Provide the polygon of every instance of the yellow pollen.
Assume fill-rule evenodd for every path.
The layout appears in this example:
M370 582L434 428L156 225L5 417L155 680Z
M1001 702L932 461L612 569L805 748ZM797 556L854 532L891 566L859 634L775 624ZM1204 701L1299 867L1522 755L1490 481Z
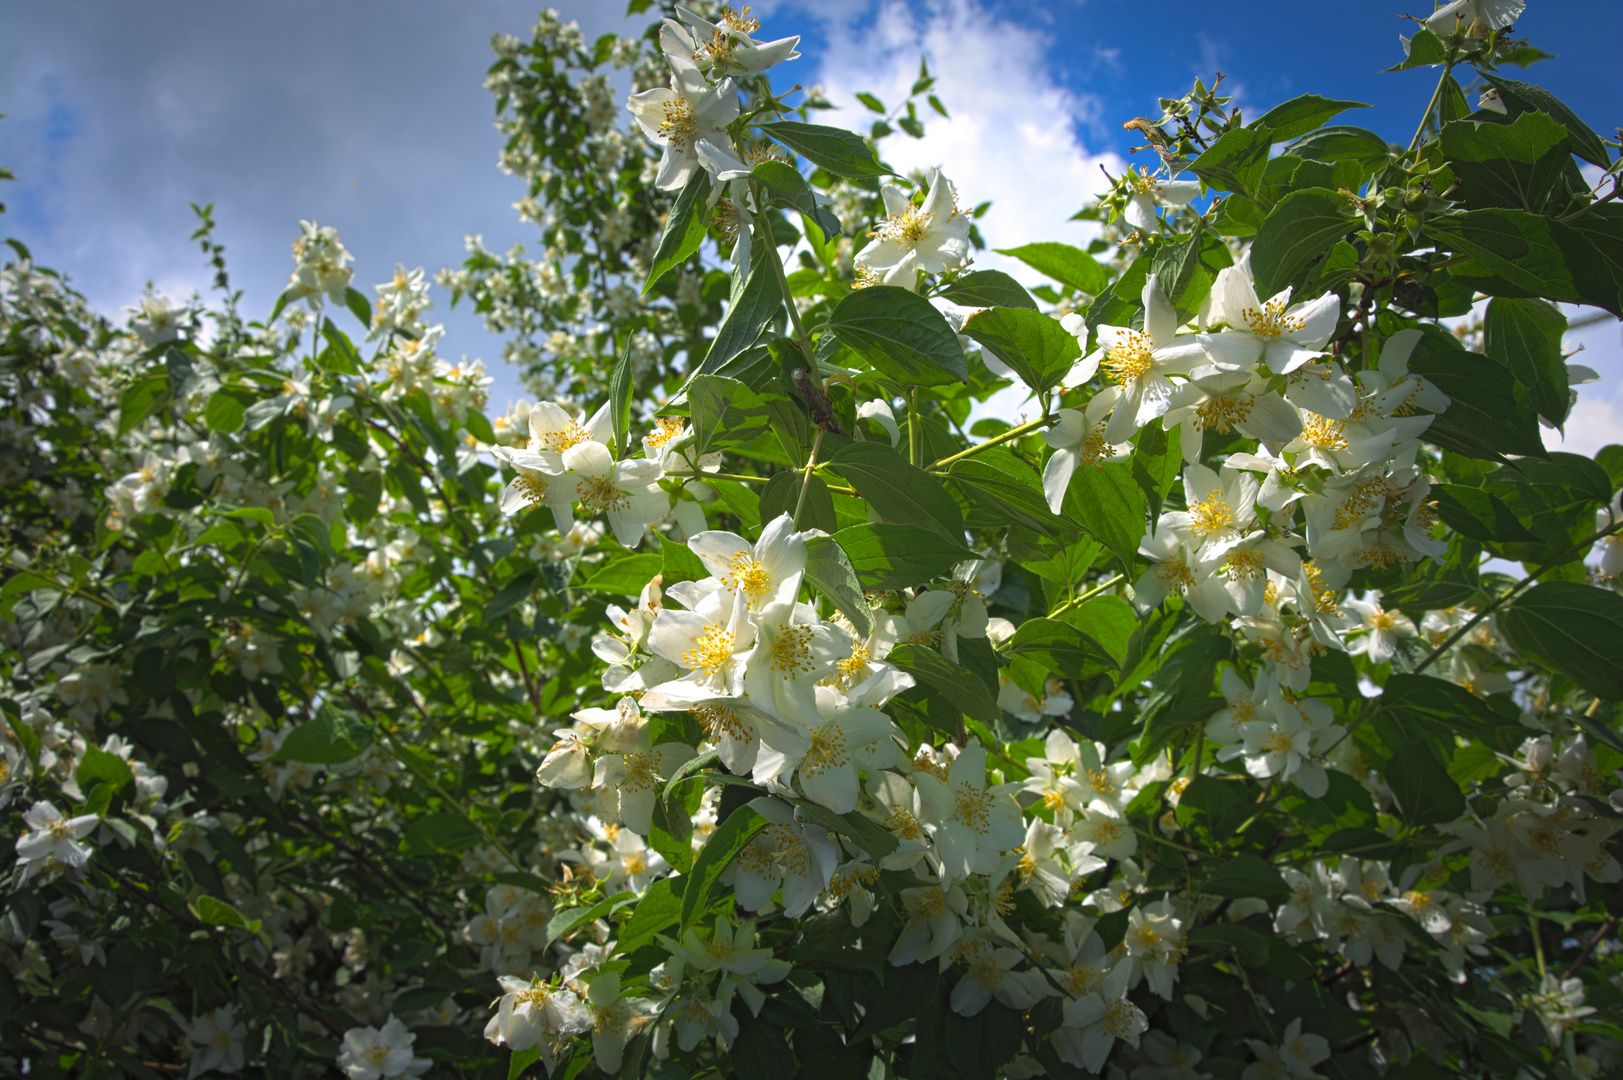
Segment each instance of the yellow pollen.
M1307 444L1322 451L1346 450L1348 444L1344 434L1346 421L1330 419L1311 412L1306 412L1300 438Z
M1065 991L1073 996L1080 996L1098 979L1099 973L1092 965L1070 964L1055 979Z
M1207 498L1190 504L1191 530L1196 536L1205 537L1234 527L1236 522L1235 512L1228 506L1223 491L1213 491Z
M911 632L906 639L907 643L934 646L939 645L943 636L941 631L937 630Z
M1106 795L1114 795L1120 788L1119 782L1107 770L1087 770L1087 777L1090 786L1095 793Z
M1403 899L1415 909L1416 913L1421 914L1431 911L1437 906L1436 902L1430 894L1416 890L1412 890L1404 894Z
M1354 483L1338 508L1333 520L1333 529L1339 530L1349 528L1359 524L1366 518L1378 512L1386 501L1387 489L1383 478L1371 478Z
M560 453L588 439L590 433L578 424L570 422L561 430L547 433L538 439L532 438L529 445L532 450L550 450Z
M629 875L636 875L644 873L647 869L647 861L644 854L634 852L625 856L622 861L624 871Z
M633 791L652 790L659 785L661 778L652 754L644 752L632 752L624 755L625 778L622 782L622 788Z
M1241 316L1254 335L1265 340L1273 340L1287 333L1303 330L1305 323L1301 318L1286 315L1283 301L1276 299L1264 303L1261 310L1246 307Z
M803 778L820 776L832 769L848 765L852 762L847 749L845 735L835 723L829 722L812 729L810 735L810 746L800 766L800 773Z
M1242 397L1225 395L1209 398L1196 407L1195 426L1197 430L1214 430L1220 433L1228 433L1232 427L1245 423L1254 407L1255 395L1248 393Z
M1507 852L1500 848L1493 848L1483 853L1482 860L1483 865L1502 881L1508 881L1516 876L1516 866L1514 858Z
M882 823L884 828L900 839L917 841L922 839L923 831L917 820L908 809L897 807L892 809Z
M744 593L752 605L756 603L770 591L770 576L761 563L752 558L748 551L739 551L732 557L730 573L720 578L724 586Z
M1377 610L1372 614L1370 622L1374 629L1382 631L1391 631L1395 625L1395 620L1391 615L1383 610Z
M1276 730L1269 735L1262 744L1262 748L1269 753L1285 753L1291 749L1291 741L1289 736L1286 732Z
M1135 1009L1126 998L1113 1000L1098 1022L1099 1029L1106 1035L1116 1038L1128 1038L1132 1031Z
M810 648L811 630L807 626L785 625L779 631L772 641L770 669L782 673L784 678L791 678L798 674L809 673L813 667L813 660Z
M711 704L696 707L693 712L711 738L718 741L723 734L731 737L734 741L749 742L752 735L734 709L725 705Z
M1161 943L1162 938L1158 931L1151 925L1146 924L1141 926L1134 932L1136 941L1140 948L1153 949Z
M925 748L921 748L913 763L915 768L935 776L944 782L949 778L949 768L946 763L937 761L931 757Z
M1181 592L1195 585L1195 577L1181 553L1172 558L1156 564L1153 569L1156 576L1168 584L1171 589Z
M836 664L838 674L834 674L820 681L819 685L832 687L838 689L849 689L866 676L870 653L866 645L854 645L850 655Z
M1227 556L1226 569L1227 576L1234 581L1265 577L1266 569L1261 553L1253 549L1231 551Z
M921 890L904 899L904 907L910 920L925 922L939 919L945 907L945 896L940 890L934 888Z
M900 214L890 215L886 222L880 226L875 235L881 240L893 240L905 251L911 251L915 249L931 225L934 215L911 206Z
M990 833L989 815L993 799L992 795L965 782L960 782L954 798L954 816L958 822L984 836Z
M1339 616L1343 614L1342 610L1336 602L1336 590L1324 586L1322 569L1313 561L1303 563L1304 575L1308 583L1312 598L1318 613Z
M590 476L581 478L576 496L582 505L600 511L617 511L626 509L630 504L630 497L605 476Z
M684 96L677 96L663 105L664 117L659 124L658 132L673 147L680 151L688 150L697 137L697 121L693 114L691 103Z
M661 417L656 419L656 430L645 437L644 442L649 449L659 449L672 439L683 433L684 421L681 417Z
M699 636L693 648L682 652L682 664L690 669L702 669L707 676L713 677L733 659L735 639L733 633L718 625L712 624Z
M1066 806L1064 792L1057 790L1049 790L1043 793L1042 800L1043 806L1056 814Z
M1153 366L1153 343L1146 333L1128 330L1116 344L1108 348L1102 365L1117 382L1125 384L1141 377Z
M1078 453L1080 461L1102 468L1103 460L1108 456L1110 447L1104 436L1105 425L1099 424L1094 426L1085 436L1078 449Z
M1092 825L1091 831L1094 842L1101 847L1110 845L1125 836L1126 829L1113 818L1101 818Z

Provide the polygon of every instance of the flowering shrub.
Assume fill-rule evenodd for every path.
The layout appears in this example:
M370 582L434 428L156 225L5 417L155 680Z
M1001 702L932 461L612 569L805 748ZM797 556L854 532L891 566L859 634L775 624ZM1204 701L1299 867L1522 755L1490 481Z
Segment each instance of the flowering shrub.
M1437 91L1408 146L1336 120L1358 103L1302 96L1249 121L1203 83L1136 126L1150 157L1081 214L1101 227L1089 251L1050 241L1005 249L1054 282L1032 290L971 262L983 240L944 168L900 178L875 153L894 131L923 132L915 100L879 114L867 137L817 124L764 74L796 50L743 14L674 8L642 38L586 42L545 14L529 43L498 38L491 83L544 254L473 252L442 280L505 332L539 399L489 419L482 365L441 358L423 272L403 268L366 298L335 229L303 222L290 285L263 323L243 320L206 209L198 235L224 298L178 306L149 295L116 327L18 246L0 284L4 338L4 822L0 1063L30 1076L580 1076L1218 1078L1610 1075L1623 1064L1618 701L1623 701L1623 447L1589 458L1544 449L1588 372L1566 361L1561 302L1623 312L1617 153L1550 93L1504 74L1542 55L1512 34L1519 1L1455 0L1415 29L1399 67L1440 67ZM993 392L1025 392L1031 420L986 415ZM624 126L602 65L634 73ZM940 113L926 68L912 91Z

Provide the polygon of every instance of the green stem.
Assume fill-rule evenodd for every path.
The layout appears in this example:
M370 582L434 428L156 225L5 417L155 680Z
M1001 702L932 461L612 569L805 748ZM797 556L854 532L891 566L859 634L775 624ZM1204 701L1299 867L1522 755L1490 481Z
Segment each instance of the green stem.
M917 406L918 391L916 387L909 392L908 399L909 434L909 462L916 467L921 466L921 454L919 436L919 422Z
M1444 640L1413 670L1414 675L1422 672L1485 619L1545 573L1566 561L1571 554L1623 529L1623 521L1618 521L1577 543L1570 546L1557 556L1541 566L1504 593L1486 605L1467 623Z
M1081 604L1123 580L1124 574L1117 573L1088 591L1068 601L1049 613L1050 618Z
M758 239L764 243L785 303L793 330L793 336L805 359L809 376L820 390L824 387L810 339L805 332L795 300L788 285L784 268L769 224L766 218L757 184L752 179L751 188L757 208L756 217Z
M802 528L801 521L816 460L825 431L819 426L805 467L803 479L793 516L794 525L798 529Z
M937 461L928 466L927 471L937 471L957 461L974 456L986 450L1018 438L1042 427L1048 426L1054 418L1046 414L1036 420L1026 422L965 450Z
M1443 91L1450 77L1454 63L1450 61L1439 79L1413 138L1405 154L1415 151L1422 139L1428 122L1433 111L1439 104Z

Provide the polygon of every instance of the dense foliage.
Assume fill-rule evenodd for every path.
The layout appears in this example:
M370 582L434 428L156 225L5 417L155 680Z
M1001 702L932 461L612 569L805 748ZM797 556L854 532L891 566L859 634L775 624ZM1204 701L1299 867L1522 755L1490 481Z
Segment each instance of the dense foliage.
M197 234L222 297L177 307L150 295L115 326L18 244L0 282L4 835L0 1070L37 1076L579 1076L897 1078L1594 1077L1623 1069L1622 909L1623 447L1589 458L1544 449L1589 371L1566 362L1563 303L1623 314L1618 150L1545 90L1505 74L1543 57L1512 28L1520 0L1453 0L1415 30L1399 68L1438 68L1437 90L1408 145L1339 121L1359 103L1301 96L1249 121L1203 83L1135 126L1149 161L1078 215L1100 229L1088 250L1041 240L1002 250L1053 281L1034 290L970 262L983 241L944 169L902 178L882 163L886 138L921 135L929 72L863 136L810 122L821 98L775 93L764 71L795 53L742 14L672 9L641 38L592 43L545 14L528 43L498 37L490 84L541 255L483 249L439 279L501 331L539 398L489 418L483 367L440 359L424 274L402 268L367 299L333 228L303 223L289 287L262 323L242 317L206 207ZM989 415L988 398L1011 386L1027 394L1022 422ZM633 73L626 125L610 79Z

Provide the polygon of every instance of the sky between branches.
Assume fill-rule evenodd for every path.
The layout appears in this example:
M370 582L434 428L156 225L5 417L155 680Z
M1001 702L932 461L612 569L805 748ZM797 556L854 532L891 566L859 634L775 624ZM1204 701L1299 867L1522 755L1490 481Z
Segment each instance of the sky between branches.
M531 3L223 4L94 0L36 6L9 0L0 11L0 160L19 176L4 192L0 232L27 242L40 262L69 272L95 305L109 313L137 299L146 280L177 299L207 286L208 274L187 237L194 223L187 203L211 201L248 316L266 313L290 272L289 247L302 217L337 226L356 259L358 287L385 280L397 261L434 269L461 261L465 234L480 233L493 251L535 238L510 209L523 187L497 170L492 98L480 86L494 30L525 37L536 8ZM1302 92L1369 101L1373 108L1346 118L1398 139L1411 131L1435 78L1425 71L1375 76L1400 57L1397 34L1408 31L1389 0L1334 5L1262 0L1224 6L1169 0L1147 21L1141 0L1062 0L1046 5L978 0L771 0L753 5L769 36L802 33L802 59L774 71L775 86L822 84L843 109L822 121L863 129L873 116L854 103L858 90L899 102L926 53L951 121L928 115L926 139L891 138L886 159L898 168L943 164L966 205L994 201L981 229L997 247L1048 239L1085 243L1085 226L1065 221L1100 183L1100 165L1119 173L1131 144L1119 124L1219 70L1249 117ZM1611 5L1532 0L1519 31L1562 59L1536 66L1526 77L1549 86L1604 134L1620 123L1605 45L1623 32L1623 10ZM1564 447L1587 454L1623 437L1623 338L1614 320L1568 336L1607 381L1583 388ZM438 290L435 316L448 324L444 355L483 357L491 368L493 409L523 394L496 341ZM632 30L619 0L565 0L556 7L588 36ZM988 252L976 260L1034 283L1041 278Z

